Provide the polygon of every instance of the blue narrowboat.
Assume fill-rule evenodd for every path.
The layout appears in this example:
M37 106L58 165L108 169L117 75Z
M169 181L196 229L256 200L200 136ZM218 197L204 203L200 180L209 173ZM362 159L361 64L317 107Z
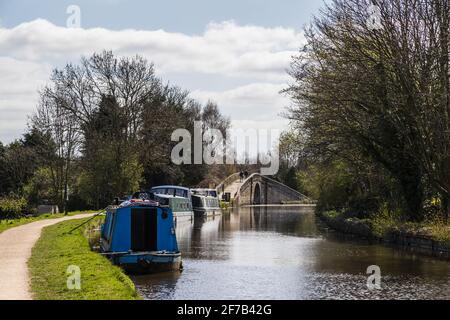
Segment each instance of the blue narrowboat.
M131 273L149 273L181 270L182 266L181 255L178 249L172 210L166 207L161 207L157 202L149 200L132 199L123 203L119 206L112 206L108 208L104 223L101 228L101 237L100 242L102 253L108 257L113 263L122 267L127 271Z

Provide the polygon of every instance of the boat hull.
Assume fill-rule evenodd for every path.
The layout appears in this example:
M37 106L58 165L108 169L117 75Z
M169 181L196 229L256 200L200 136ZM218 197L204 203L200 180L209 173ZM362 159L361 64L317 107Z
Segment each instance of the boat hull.
M174 212L173 215L175 224L177 222L188 221L192 221L194 217L194 212L192 211L188 211L184 212Z
M117 257L113 258L113 262L123 268L127 273L136 274L148 274L165 272L180 271L182 270L182 261L180 253L168 253L164 254L158 253L132 253Z
M209 217L217 216L222 214L222 212L220 208L194 208L194 214L196 218Z

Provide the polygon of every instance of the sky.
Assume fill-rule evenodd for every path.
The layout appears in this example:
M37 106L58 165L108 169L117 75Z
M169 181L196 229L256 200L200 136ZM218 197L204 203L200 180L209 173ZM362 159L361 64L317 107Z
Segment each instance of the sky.
M55 0L0 0L0 142L7 143L19 138L26 130L28 118L35 110L38 99L38 91L48 82L52 69L61 67L68 63L77 63L81 57L104 50L111 50L119 56L140 54L155 64L157 74L165 81L189 90L192 97L205 104L209 99L218 103L222 113L230 118L234 129L247 128L285 130L288 124L281 114L291 101L279 92L288 86L290 79L286 72L291 60L304 43L303 28L325 3L318 0L235 0L223 1L199 0L134 1L114 0L66 1ZM66 24L72 13L67 11L72 4L80 8L80 27Z

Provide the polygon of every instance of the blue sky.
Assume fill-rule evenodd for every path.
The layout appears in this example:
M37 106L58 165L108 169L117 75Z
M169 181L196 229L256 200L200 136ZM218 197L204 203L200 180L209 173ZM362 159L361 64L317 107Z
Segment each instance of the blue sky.
M227 1L195 0L187 1L101 0L79 1L43 0L39 1L23 0L0 0L0 141L7 143L19 138L26 129L28 118L34 111L38 100L38 91L47 83L51 70L69 62L77 63L82 55L87 56L97 51L112 50L118 55L141 55L155 63L157 73L162 79L191 91L191 96L205 104L209 99L217 102L222 112L231 118L234 128L276 129L285 130L288 122L279 115L291 101L279 94L290 80L286 73L292 57L297 54L304 41L302 29L323 5L323 1L287 0L282 1L268 0ZM78 5L81 11L81 28L69 28L65 25L69 15L66 12L68 5Z
M322 5L322 0L284 0L280 1L268 0L230 0L224 1L202 0L171 0L159 1L137 0L128 1L122 0L86 0L82 1L64 0L40 0L36 6L36 0L0 0L0 9L3 27L12 27L24 22L33 20L37 18L44 18L53 23L61 26L65 25L66 18L64 14L67 6L74 4L80 6L83 11L83 26L87 28L100 27L116 30L128 28L153 30L162 29L172 32L180 32L191 34L202 32L207 24L212 21L218 22L222 21L233 20L240 24L250 24L268 27L282 26L300 29Z

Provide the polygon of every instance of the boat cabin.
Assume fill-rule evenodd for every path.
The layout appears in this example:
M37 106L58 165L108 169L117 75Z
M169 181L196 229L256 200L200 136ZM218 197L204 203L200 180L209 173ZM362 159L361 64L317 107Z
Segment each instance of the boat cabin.
M186 198L190 199L191 196L190 189L184 187L176 186L159 186L157 187L153 187L151 190L152 193L159 195L165 195L175 197Z
M176 222L186 220L193 220L194 214L192 207L192 201L190 189L184 187L176 186L159 186L151 188L150 193L154 195L154 200L159 202L159 204L163 206L167 206L172 209L173 214Z
M191 192L192 203L195 216L204 217L217 215L221 213L220 203L217 195L217 191L214 189L192 189Z
M173 221L173 215L171 209L166 207L162 207L156 202L149 200L144 200L132 199L121 204L123 205L108 208L104 223L101 228L101 247L103 254L107 256L116 264L121 266L130 271L140 273L148 273L156 271L163 271L179 269L181 264L181 256L179 252Z

